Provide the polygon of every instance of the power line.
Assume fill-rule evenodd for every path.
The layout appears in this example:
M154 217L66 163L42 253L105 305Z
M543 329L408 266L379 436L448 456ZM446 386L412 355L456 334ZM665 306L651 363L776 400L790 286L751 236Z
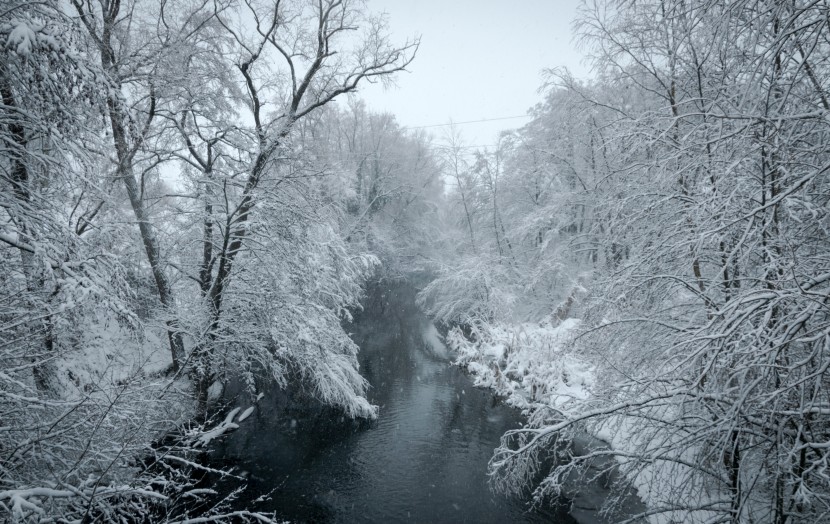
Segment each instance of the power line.
M417 126L406 126L401 129L418 129L438 127L443 127L457 125L461 125L505 120L524 118L532 118L528 115L518 115L516 116L512 116L500 117L476 120L459 122L455 122L440 124L436 124Z
M462 149L482 148L489 147L498 147L498 144L478 144L474 145L460 145L456 146L450 145L441 145L433 146L437 149L455 149L453 148Z

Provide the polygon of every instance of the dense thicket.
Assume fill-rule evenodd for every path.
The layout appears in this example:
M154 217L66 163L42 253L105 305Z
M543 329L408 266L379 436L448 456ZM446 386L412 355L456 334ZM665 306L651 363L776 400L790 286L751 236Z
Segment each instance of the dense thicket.
M192 451L235 424L231 418L214 429L197 424L151 449L150 443L204 411L231 377L242 377L253 394L268 381L301 390L351 416L374 417L376 410L363 395L367 384L357 371L356 347L340 325L358 305L363 281L376 269L379 254L427 234L406 225L412 213L427 214L441 194L424 137L409 136L388 116L372 114L357 102L341 110L329 105L367 81L381 81L410 64L418 41L394 45L388 40L385 19L368 14L362 1L209 1L157 2L108 0L27 2L13 0L0 7L0 451L0 519L43 522L185 520L198 514L210 519L268 520L222 503L204 506L186 471L199 466L188 459ZM393 149L408 158L391 158Z
M595 457L611 454L648 504L655 521L702 522L820 522L830 516L830 477L827 473L830 403L828 396L830 353L828 200L830 196L830 106L827 101L830 78L830 3L819 1L610 0L585 2L578 26L597 73L595 81L581 84L562 72L550 72L545 101L533 110L534 121L502 139L502 146L459 170L453 196L458 199L458 236L466 240L459 263L426 290L422 298L440 318L480 326L508 320L557 321L579 309L583 327L570 350L596 366L596 380L588 398L537 406L534 427L507 434L491 465L499 487L512 491L535 479L545 450L585 430L606 436L614 447L544 471L545 481L534 485L538 499L558 492Z

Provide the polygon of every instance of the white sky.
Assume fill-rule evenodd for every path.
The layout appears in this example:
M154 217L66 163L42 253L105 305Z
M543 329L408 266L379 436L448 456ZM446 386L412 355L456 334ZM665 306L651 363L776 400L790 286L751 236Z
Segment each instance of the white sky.
M578 77L585 77L589 73L573 41L571 24L581 0L368 0L371 11L388 13L392 37L397 43L419 33L422 37L420 49L408 73L398 74L397 86L385 91L381 86L364 84L358 91L372 110L393 112L402 126L422 126L523 115L541 99L538 89L542 83L541 69L566 66ZM524 118L458 126L467 145L493 144L499 130L522 126L528 119ZM442 136L446 127L430 128L436 136Z

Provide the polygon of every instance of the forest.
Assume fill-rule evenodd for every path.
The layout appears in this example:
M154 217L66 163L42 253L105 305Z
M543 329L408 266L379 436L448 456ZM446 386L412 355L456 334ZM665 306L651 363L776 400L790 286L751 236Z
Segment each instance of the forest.
M456 128L440 136L400 125L393 114L377 112L358 95L366 83L389 83L416 62L420 40L394 37L387 19L358 0L6 0L0 6L0 518L10 522L279 522L276 516L233 504L196 482L200 473L228 474L198 459L212 442L242 425L270 385L299 393L351 419L382 419L384 410L371 402L349 327L369 284L397 279L424 282L416 303L438 326L459 367L527 416L527 425L505 432L488 465L492 489L542 507L580 483L614 477L608 511L634 491L646 508L624 521L662 523L813 523L830 521L830 8L829 0L583 0L574 28L593 71L587 80L557 68L547 70L528 124L501 134L496 146L469 147ZM225 412L221 404L229 383L242 383L250 410ZM586 433L607 444L575 454L572 444Z

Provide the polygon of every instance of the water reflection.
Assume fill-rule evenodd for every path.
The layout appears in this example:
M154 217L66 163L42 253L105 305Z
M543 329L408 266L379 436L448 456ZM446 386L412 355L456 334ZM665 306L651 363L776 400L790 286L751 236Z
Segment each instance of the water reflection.
M388 286L371 289L364 308L349 328L361 348L360 359L361 371L371 384L370 399L381 408L378 420L368 425L348 421L319 406L300 406L284 395L269 395L261 401L256 417L217 446L215 461L235 465L248 476L249 488L235 505L275 512L283 518L305 522L575 522L564 512L529 512L524 502L493 494L487 487L486 465L503 432L520 425L521 417L514 411L497 403L489 392L473 388L468 378L450 363L436 343L430 322L414 307L414 291L406 286Z

